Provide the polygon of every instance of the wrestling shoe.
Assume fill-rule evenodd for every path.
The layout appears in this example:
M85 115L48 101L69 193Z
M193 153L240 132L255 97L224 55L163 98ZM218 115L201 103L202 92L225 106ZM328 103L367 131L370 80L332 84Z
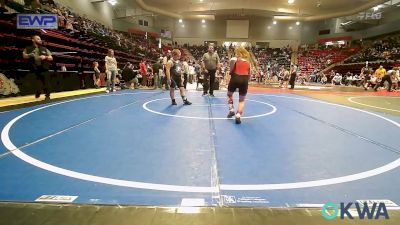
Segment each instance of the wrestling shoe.
M235 115L234 111L229 111L228 116L227 114L227 118L232 118L234 115L235 117Z
M235 117L235 123L237 124L241 124L241 116L238 112Z

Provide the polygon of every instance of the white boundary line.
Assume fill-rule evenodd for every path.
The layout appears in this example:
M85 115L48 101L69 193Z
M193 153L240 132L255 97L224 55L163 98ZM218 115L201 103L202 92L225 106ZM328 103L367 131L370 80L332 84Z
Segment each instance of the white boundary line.
M143 104L143 108L147 111L160 115L171 117L183 118L188 119L208 120L212 119L213 120L230 120L235 118L217 117L213 118L205 117L185 116L179 115L175 115L163 113L150 109L149 108L147 105L150 103L158 101L166 100L170 100L170 98L160 98L162 99L157 99L149 101ZM242 119L246 119L262 117L267 116L273 114L277 111L277 108L274 106L268 103L254 100L246 99L246 101L248 101L260 103L272 107L272 111L263 114L245 117L242 117ZM222 97L213 97L216 98L224 98Z
M30 164L51 172L78 179L107 184L126 187L153 190L184 192L218 192L218 187L206 187L184 186L149 183L121 180L91 175L68 170L45 163L25 154L25 153L19 150L11 141L9 137L9 132L12 126L21 118L39 110L68 102L76 101L81 99L72 100L43 107L22 114L9 122L3 129L1 133L1 138L4 145L17 157ZM226 190L278 190L293 189L315 187L343 183L359 180L378 175L400 167L400 157L399 159L377 168L356 174L328 179L301 182L274 184L251 184L247 185L237 184L221 184L219 189ZM374 113L351 107L311 99L282 96L262 94L252 94L255 95L292 99L320 103L345 108L361 112L380 118L400 128L400 124L394 121Z
M363 98L380 97L386 97L388 96L360 96L356 97L351 97L347 98L348 100L349 101L356 104L369 107L379 109L385 110L389 111L400 112L400 110L396 110L382 107L375 106L362 103L352 100L355 99ZM388 97L389 98L400 98L400 97Z

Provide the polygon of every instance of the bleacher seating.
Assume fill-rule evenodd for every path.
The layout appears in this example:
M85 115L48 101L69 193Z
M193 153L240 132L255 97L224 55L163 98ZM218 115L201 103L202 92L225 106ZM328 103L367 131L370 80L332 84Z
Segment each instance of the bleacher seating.
M298 63L300 67L302 74L307 76L311 74L314 70L320 71L324 69L330 65L344 60L350 56L358 52L360 50L357 48L330 48L326 49L312 49L308 50L304 49L299 49L298 59Z
M163 52L156 47L155 38L146 39L142 36L107 30L109 36L96 33L91 30L77 30L82 28L81 23L88 20L73 14L74 18L79 18L75 24L74 32L61 28L58 30L21 30L16 29L16 14L0 15L0 25L2 28L0 32L0 60L1 66L0 71L4 73L7 77L14 78L17 83L21 83L24 76L21 71L25 71L29 68L26 62L22 57L22 52L25 47L32 44L30 36L37 34L41 36L45 46L53 53L54 60L51 66L51 70L59 71L63 65L70 71L75 71L81 74L86 74L92 80L91 73L82 73L85 71L92 71L92 65L94 61L99 62L101 71L104 72L104 57L106 56L108 48L114 48L116 57L120 66L124 66L127 61L137 65L142 58L147 58L147 61L154 62ZM78 83L83 83L78 81L77 87L83 87ZM97 22L93 22L96 26L100 26ZM168 50L168 47L164 47L163 50ZM84 87L93 87L90 84ZM19 4L12 1L15 6ZM118 37L119 43L114 39ZM19 10L24 9L21 6ZM21 93L27 93L22 90Z

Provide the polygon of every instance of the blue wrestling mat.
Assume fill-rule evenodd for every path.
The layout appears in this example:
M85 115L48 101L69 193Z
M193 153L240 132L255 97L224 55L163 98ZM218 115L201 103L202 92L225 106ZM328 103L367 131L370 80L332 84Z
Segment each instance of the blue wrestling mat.
M290 94L262 93L252 93L248 95L242 125L236 125L233 120L226 119L227 111L225 92L217 92L215 98L201 96L201 92L188 92L188 99L194 103L190 106L184 106L177 91L177 106L170 106L169 92L155 91L121 91L114 94L102 94L0 113L1 136L2 144L0 151L0 201L40 201L49 196L71 196L65 201L88 204L122 204L175 206L184 205L212 205L289 207L323 204L327 202L353 202L359 200L389 200L399 204L400 170L400 118Z

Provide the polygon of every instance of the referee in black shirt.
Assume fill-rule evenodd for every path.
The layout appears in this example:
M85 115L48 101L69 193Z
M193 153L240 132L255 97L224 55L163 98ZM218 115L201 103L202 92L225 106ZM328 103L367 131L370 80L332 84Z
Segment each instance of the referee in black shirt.
M48 49L42 46L42 41L39 35L35 35L31 37L32 42L32 46L26 47L23 52L23 58L29 60L30 68L30 72L36 74L37 81L35 87L35 98L39 98L43 90L47 100L46 101L50 100L50 94L49 67L50 63L49 62L53 60L51 53Z

